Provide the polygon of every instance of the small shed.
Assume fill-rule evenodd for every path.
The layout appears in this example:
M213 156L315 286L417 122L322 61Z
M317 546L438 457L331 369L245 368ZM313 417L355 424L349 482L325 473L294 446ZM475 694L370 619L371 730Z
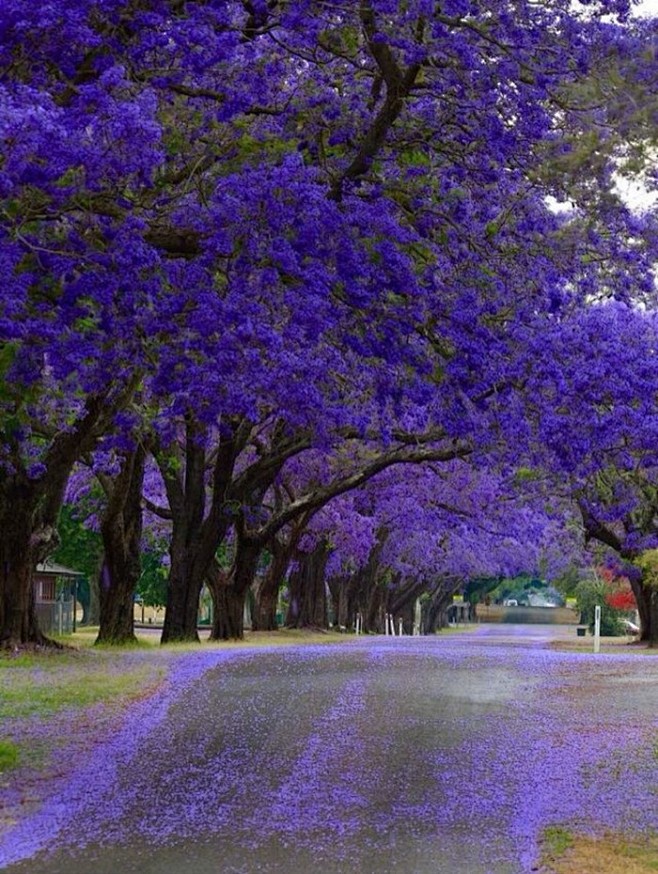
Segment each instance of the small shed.
M456 599L447 607L447 620L449 624L463 624L468 623L471 619L471 603L463 600Z
M40 629L45 633L71 633L75 631L76 621L76 606L75 585L69 593L57 593L57 580L66 580L75 584L78 578L84 576L84 574L50 561L37 564L33 577L33 584L35 599L35 607Z

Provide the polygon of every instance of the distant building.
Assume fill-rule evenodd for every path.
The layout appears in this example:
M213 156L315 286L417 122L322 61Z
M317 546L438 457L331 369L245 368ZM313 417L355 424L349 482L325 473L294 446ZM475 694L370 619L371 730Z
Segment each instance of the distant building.
M61 592L58 598L57 585L58 580L67 580L74 583L79 578L85 575L79 572L53 562L48 561L37 564L33 577L33 584L35 599L35 607L40 629L46 634L53 633L63 634L72 633L75 629L75 612L76 608L75 587L68 593Z

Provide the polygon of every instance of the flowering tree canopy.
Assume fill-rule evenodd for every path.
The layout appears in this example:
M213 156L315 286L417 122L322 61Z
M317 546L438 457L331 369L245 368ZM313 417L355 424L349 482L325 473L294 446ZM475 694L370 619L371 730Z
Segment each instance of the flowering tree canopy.
M628 77L646 77L647 66L622 62L638 48L625 25L630 3L614 0L585 4L413 0L186 2L178 0L57 0L40 9L22 0L5 0L0 11L0 206L0 390L0 521L6 534L0 549L0 639L14 645L38 637L30 607L30 569L51 547L56 515L72 464L100 447L128 458L139 443L153 451L164 474L171 514L178 514L172 537L172 637L188 634L201 581L228 526L227 507L255 499L234 486L246 469L263 474L254 489L266 489L287 458L303 448L334 452L343 438L379 440L379 459L397 444L403 456L414 433L441 455L449 444L486 454L505 405L506 424L526 421L527 377L518 363L565 314L607 290L627 299L651 290L652 227L628 211L607 182L616 156L611 148L590 184L602 197L580 198L577 211L565 214L550 208L548 194L564 198L569 182L558 158L574 151L575 108L569 100L592 69L614 54ZM206 495L206 460L211 462L215 498Z

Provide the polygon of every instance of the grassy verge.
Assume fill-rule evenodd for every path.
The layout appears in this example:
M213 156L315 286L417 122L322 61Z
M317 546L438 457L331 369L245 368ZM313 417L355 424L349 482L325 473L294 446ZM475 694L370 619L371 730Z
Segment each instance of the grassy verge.
M0 773L7 771L17 766L19 761L19 748L14 742L0 740Z
M617 653L621 652L642 655L658 655L658 649L639 642L633 637L602 637L600 647L601 653ZM549 644L551 648L563 651L593 653L594 638L590 635L583 637L575 637L571 640L557 640Z
M252 646L289 645L299 643L318 644L344 642L357 639L354 634L342 634L332 631L324 632L282 628L274 632L258 632L246 631L243 640L213 642L209 641L210 628L202 628L199 633L203 647L211 646L219 649L230 648L242 648ZM136 627L135 632L137 643L133 647L148 649L152 648L161 651L180 651L184 649L199 650L199 643L168 644L163 646L159 643L161 628L155 626L145 627ZM56 639L66 646L84 650L93 646L96 650L120 651L131 647L94 646L98 632L98 627L89 626L80 629L74 634Z
M124 671L116 672L104 660L93 665L85 664L72 665L62 661L58 667L50 663L45 667L12 666L8 669L0 667L0 722L6 719L36 716L46 717L56 712L70 708L83 708L110 701L122 701L126 703L139 698L156 685L164 677L164 668L150 664L129 666ZM8 682L6 672L11 674Z
M658 837L654 836L633 838L621 835L607 835L600 837L575 835L564 829L550 828L545 831L542 846L543 851L541 871L545 874L623 874L656 874L658 870Z
M0 654L0 724L4 719L37 716L44 717L71 708L85 708L104 703L127 704L150 693L166 675L168 662L172 653L283 645L306 644L344 643L355 640L355 636L287 629L272 633L260 632L247 633L243 641L211 643L207 641L160 646L158 633L137 631L137 644L124 647L94 646L98 628L86 628L58 640L66 644L66 649L23 653L17 656Z

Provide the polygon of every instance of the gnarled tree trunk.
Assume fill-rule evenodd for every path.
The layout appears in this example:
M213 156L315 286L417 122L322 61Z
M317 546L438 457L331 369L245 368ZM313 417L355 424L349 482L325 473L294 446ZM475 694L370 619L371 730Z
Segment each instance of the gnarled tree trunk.
M219 586L213 595L214 613L211 640L231 640L244 639L244 615L247 591L240 591L231 586Z
M104 555L100 578L100 625L97 643L122 644L135 641L134 626L134 596L141 572L142 494L146 456L146 450L140 446L132 452L126 455L121 472L112 481L104 477L102 481L108 497L108 502L101 524L101 530L104 548Z
M305 514L293 524L285 539L275 534L268 543L271 556L271 562L262 578L256 581L253 588L255 599L252 617L252 630L267 631L273 631L278 629L276 618L279 591L288 569L291 558L308 523L311 514Z
M298 553L298 566L289 578L290 601L286 618L286 627L305 628L328 629L328 616L325 574L325 570L329 554L326 542L322 539L310 553Z
M32 580L34 569L37 563L43 556L40 550L35 550L33 541L35 532L31 529L32 513L28 507L21 507L13 502L13 513L0 516L2 535L0 539L0 647L14 649L27 644L43 645L48 641L39 629L34 604L34 594Z
M647 643L653 647L658 646L658 588L647 584L643 580L630 578L631 585L637 604L640 621L640 640Z
M215 572L207 574L206 579L213 599L214 609L213 625L210 640L242 639L244 635L244 612L247 595L254 579L261 551L260 542L247 539L238 532L235 557L231 570L224 574Z
M182 538L172 537L170 548L170 569L168 583L167 601L161 642L199 642L197 627L199 603L204 577L195 573L195 560L197 553L194 542L181 542Z
M31 482L25 474L19 472L6 481L0 491L0 647L14 649L26 645L56 645L40 631L34 603L33 574L37 564L53 552L59 542L56 527L56 521L69 468L64 468L59 477L53 477L52 490L49 494L42 484Z
M254 608L252 616L252 630L257 631L275 631L279 629L276 617L281 577L270 573L268 568L268 572L254 583Z

